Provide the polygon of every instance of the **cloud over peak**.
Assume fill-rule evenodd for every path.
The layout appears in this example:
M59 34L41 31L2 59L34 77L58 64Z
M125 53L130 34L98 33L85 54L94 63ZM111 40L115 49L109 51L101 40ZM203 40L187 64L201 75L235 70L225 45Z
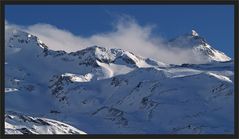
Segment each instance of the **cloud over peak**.
M36 24L28 26L15 25L5 21L5 29L7 34L8 30L15 29L19 29L30 33L36 36L46 44L50 49L57 50L63 50L67 52L71 52L87 48L87 47L96 45L108 48L118 48L126 50L134 53L141 56L151 58L163 62L172 64L193 63L203 63L200 58L195 56L190 49L182 48L170 47L167 45L162 37L151 34L155 26L149 25L142 26L138 24L136 20L128 16L125 17L119 19L117 22L113 24L112 31L94 34L88 37L84 37L79 35L75 35L69 31L61 29L49 24L41 23Z

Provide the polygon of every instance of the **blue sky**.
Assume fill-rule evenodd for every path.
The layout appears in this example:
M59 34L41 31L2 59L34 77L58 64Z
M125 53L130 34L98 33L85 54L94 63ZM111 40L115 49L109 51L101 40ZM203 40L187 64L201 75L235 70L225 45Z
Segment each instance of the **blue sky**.
M154 25L152 34L161 36L164 38L170 39L179 35L189 32L193 29L197 31L202 36L214 47L222 51L231 57L233 57L234 43L234 10L232 5L7 5L5 8L5 19L9 22L14 24L27 26L39 23L44 23L53 25L61 29L67 30L71 32L75 35L79 35L87 37L97 33L106 32L113 30L112 24L122 15L128 15L134 18L137 22L139 24L143 26L148 25Z

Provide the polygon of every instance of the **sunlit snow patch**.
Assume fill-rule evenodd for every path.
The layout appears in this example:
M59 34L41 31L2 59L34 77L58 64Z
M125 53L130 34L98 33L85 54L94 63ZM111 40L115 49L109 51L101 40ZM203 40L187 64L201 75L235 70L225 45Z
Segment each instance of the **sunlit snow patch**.
M228 82L232 82L228 77L221 75L216 74L211 72L208 72L208 74L217 78L221 80L227 81Z
M15 88L14 88L5 88L5 93L10 92L15 92L19 90Z
M78 75L70 73L66 73L61 76L63 77L69 77L69 79L73 82L87 82L91 81L91 80L93 77L94 76L90 73L88 73L84 75Z

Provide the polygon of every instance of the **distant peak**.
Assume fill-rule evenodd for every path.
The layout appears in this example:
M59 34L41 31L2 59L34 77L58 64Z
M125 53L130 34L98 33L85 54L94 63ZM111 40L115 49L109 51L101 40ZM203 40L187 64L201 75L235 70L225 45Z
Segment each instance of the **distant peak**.
M93 50L100 49L101 50L106 48L96 45L91 46L86 48L87 50L90 49L88 50Z
M199 36L199 34L194 30L192 30L191 35L194 36Z

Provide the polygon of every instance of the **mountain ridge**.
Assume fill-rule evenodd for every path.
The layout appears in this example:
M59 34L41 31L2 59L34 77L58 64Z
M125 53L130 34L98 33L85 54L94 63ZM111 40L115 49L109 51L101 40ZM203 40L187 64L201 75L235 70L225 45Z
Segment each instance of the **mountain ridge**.
M7 110L23 113L32 117L43 117L48 119L52 119L69 124L89 134L182 134L199 134L222 133L228 134L233 133L233 97L234 66L232 61L223 62L219 61L205 64L187 64L177 65L167 64L147 58L142 57L121 49L109 49L99 46L94 46L81 50L75 52L67 53L63 51L56 51L52 50L37 38L26 33L21 37L22 33L17 36L13 34L13 40L9 37L11 41L7 43L6 47L5 78L5 106ZM22 126L30 130L26 123L21 123ZM197 32L193 32L195 36L198 36Z

